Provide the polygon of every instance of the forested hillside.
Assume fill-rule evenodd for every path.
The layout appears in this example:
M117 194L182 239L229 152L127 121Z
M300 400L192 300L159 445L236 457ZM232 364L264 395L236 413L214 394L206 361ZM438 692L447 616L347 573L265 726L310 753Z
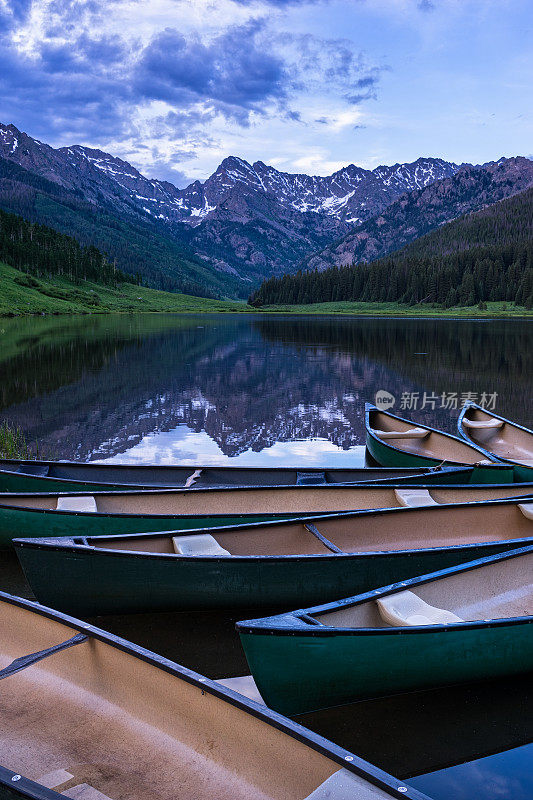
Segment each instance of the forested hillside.
M174 241L162 230L158 232L157 223L144 221L133 214L119 216L103 207L87 201L80 190L66 188L5 159L0 158L0 208L72 235L83 245L93 245L107 254L109 258L116 261L118 268L132 275L141 274L148 285L168 291L177 291L204 296L214 296L228 293L232 281L214 274L202 260Z
M477 212L463 216L420 238L388 257L373 262L287 276L267 280L249 299L250 304L256 306L276 304L301 304L338 301L368 301L408 303L433 302L449 307L457 305L472 305L494 300L512 301L531 309L533 301L533 188Z
M83 247L73 238L48 227L28 222L18 215L10 214L0 210L0 260L17 269L35 276L64 276L74 280L89 280L108 285L116 285L124 280L135 284L136 279L121 272L94 246Z

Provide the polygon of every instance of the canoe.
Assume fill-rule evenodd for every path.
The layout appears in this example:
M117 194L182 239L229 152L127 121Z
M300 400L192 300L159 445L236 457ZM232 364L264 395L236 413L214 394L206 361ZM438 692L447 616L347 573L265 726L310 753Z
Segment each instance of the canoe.
M533 495L533 484L522 484L448 486L398 485L332 485L259 488L255 487L181 490L158 490L67 494L45 493L24 494L12 493L0 495L0 547L10 547L13 537L84 536L206 528L292 518L338 511L393 507L418 504L466 502Z
M451 684L526 673L533 669L533 549L531 545L502 554L494 555L333 602L261 619L240 622L236 625L257 688L268 707L289 714L297 714L367 698Z
M13 542L20 562L35 596L41 603L84 616L111 613L265 607L295 608L362 592L381 585L527 544L533 536L533 521L523 514L532 498L521 503L515 500L352 512L296 519L290 521L192 531L89 537L18 539Z
M0 698L1 742L0 797L13 799L56 800L67 797L83 800L186 800L262 800L282 798L316 800L351 797L372 800L406 797L421 800L426 796L322 737L190 670L95 627L23 599L0 592L0 677L3 681Z
M478 482L482 482L482 476L487 469L490 476L491 464L499 462L494 456L490 456L485 452L457 437L377 409L374 405L366 403L365 410L366 444L367 450L375 461L382 466L391 467L424 467L448 465L476 465L480 478Z
M477 447L489 458L496 459L513 465L515 474L519 480L531 480L533 475L533 431L510 421L503 417L490 412L475 404L469 403L462 410L458 420L458 430L463 439Z
M427 467L418 469L392 468L358 468L354 469L332 468L256 468L195 466L128 465L3 459L0 463L0 492L63 492L167 488L195 488L218 487L305 485L393 480L419 480L420 476L431 477L431 482L453 482L453 470L433 470Z

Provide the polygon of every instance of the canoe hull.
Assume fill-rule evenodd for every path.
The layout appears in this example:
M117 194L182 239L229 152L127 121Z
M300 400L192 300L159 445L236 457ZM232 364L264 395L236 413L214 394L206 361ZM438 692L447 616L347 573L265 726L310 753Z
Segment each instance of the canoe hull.
M9 507L3 506L0 510L0 549L12 548L12 540L17 537L33 538L75 536L92 536L161 531L206 528L290 519L301 514L215 515L138 516L130 514L80 514Z
M468 560L517 548L517 540L455 547L378 553L313 556L294 556L191 558L76 547L59 541L46 544L15 542L16 552L33 591L40 603L80 616L116 613L219 609L228 608L302 607L364 592L379 586L459 564Z
M463 630L410 631L379 633L338 634L328 637L277 634L274 630L264 634L240 632L242 645L259 691L268 706L284 714L293 715L367 698L528 672L533 669L533 623L525 622L520 624L473 626Z

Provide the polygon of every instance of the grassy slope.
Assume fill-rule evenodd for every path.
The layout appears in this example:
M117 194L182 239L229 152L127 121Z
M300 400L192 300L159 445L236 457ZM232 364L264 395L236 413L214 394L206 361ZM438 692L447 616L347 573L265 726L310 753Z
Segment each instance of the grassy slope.
M65 278L57 278L52 279L38 278L40 288L31 288L14 283L14 277L22 277L23 273L0 262L0 316L43 313L48 314L104 313L110 311L121 312L161 311L176 312L230 312L247 311L247 306L241 301L220 301L180 294L168 293L131 284L123 284L117 289L87 282L77 284ZM43 294L39 289L56 290L71 294L70 298L64 299ZM94 306L90 301L90 292L96 292L100 302ZM72 292L77 292L79 296L74 296Z

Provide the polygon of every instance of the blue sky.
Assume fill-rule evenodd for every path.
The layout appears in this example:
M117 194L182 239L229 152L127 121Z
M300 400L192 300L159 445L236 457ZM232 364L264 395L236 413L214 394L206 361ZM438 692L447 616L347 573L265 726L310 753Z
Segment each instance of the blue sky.
M0 122L10 123L55 146L78 143L101 148L129 160L151 177L165 178L180 185L207 177L226 155L238 155L250 161L262 160L282 170L326 175L350 162L369 168L429 156L480 163L503 156L532 154L533 18L531 0L82 0L0 0Z

